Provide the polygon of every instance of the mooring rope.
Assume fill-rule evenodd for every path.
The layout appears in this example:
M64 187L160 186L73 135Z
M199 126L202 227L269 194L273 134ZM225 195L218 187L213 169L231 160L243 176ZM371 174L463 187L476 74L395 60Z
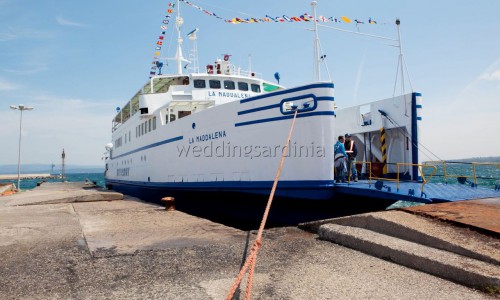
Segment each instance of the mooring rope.
M246 295L245 299L249 300L250 298L253 278L254 271L256 264L257 254L262 244L262 234L267 220L271 205L273 199L284 161L285 156L289 146L290 141L298 111L298 108L296 108L285 146L283 149L281 158L280 163L278 167L276 176L273 185L261 223L259 229L256 239L248 256L245 262L233 284L226 298L227 300L231 300L233 296L241 282L248 268L250 267L247 282Z

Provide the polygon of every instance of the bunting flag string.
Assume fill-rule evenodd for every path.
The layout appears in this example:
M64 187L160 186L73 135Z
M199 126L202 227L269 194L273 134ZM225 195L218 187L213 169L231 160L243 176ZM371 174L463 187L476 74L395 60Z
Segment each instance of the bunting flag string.
M174 3L169 3L166 12L167 13L162 21L162 25L160 27L161 31L156 42L155 47L154 58L150 72L150 78L155 75L158 69L158 75L161 75L161 68L163 67L163 63L159 61L160 57L159 58L162 49L165 35L167 29L170 22L171 15L174 11L175 5Z
M289 17L290 16L285 15L274 17L267 15L262 18L236 18L226 19L213 12L208 11L197 5L189 1L185 0L179 0L187 5L197 9L202 12L208 15L216 18L222 20L227 23L237 24L260 23L268 23L273 22L278 23L301 22L311 22L315 21L313 16L306 13L302 15ZM369 19L365 21L358 19L353 20L346 16L334 17L330 17L320 16L316 18L316 22L333 23L352 23L356 25L361 24L388 24L386 23L380 23L370 17Z

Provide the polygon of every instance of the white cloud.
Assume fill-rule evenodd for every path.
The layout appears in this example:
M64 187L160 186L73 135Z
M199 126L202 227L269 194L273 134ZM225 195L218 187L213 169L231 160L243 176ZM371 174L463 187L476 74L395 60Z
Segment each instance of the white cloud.
M62 18L64 17L58 16L56 19L56 20L59 25L66 26L80 27L84 27L86 25L84 24Z
M20 88L20 86L16 84L0 78L0 91L7 91L16 90Z
M23 163L47 163L59 161L62 148L66 150L68 162L73 164L96 165L102 164L101 157L104 150L104 145L110 141L111 135L111 121L115 114L114 106L115 101L107 99L81 99L62 96L55 96L43 91L27 90L21 90L14 98L12 103L6 103L5 107L0 107L1 118L0 139L5 142L5 146L0 148L0 165L15 162L17 158L17 140L19 132L19 114L10 111L7 104L13 104L22 103L34 107L34 110L27 112L23 117ZM5 108L5 115L1 110Z
M485 73L480 76L481 79L492 81L500 81L500 70L496 70L494 71L489 73Z
M0 32L0 42L5 42L18 39L49 39L54 37L55 35L53 32L36 30L28 28L16 28L9 26L3 31L5 32Z
M42 72L47 70L49 69L45 66L40 66L36 67L31 67L28 69L16 69L18 70L12 69L3 69L3 71L10 73L12 73L22 75L34 74ZM1 86L0 89L1 91Z

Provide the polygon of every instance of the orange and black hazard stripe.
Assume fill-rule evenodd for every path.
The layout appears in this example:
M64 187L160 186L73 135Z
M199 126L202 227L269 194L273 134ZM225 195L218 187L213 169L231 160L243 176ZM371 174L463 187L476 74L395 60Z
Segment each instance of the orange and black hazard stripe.
M383 175L386 175L387 173L387 151L386 147L385 130L383 126L380 130L380 138L382 155L383 171Z

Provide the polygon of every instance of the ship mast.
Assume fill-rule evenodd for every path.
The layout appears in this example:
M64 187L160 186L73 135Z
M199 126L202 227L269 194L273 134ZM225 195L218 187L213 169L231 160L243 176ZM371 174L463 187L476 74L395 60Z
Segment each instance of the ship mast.
M401 37L400 26L400 19L396 19L397 30L398 34L398 41L397 39L398 44L399 45L395 46L399 48L399 52L398 69L400 68L401 74L401 93L403 96L406 92L405 85L404 71L406 68L406 72L408 76L408 80L410 85L411 91L412 92L413 92L413 88L411 80L406 64L403 53ZM396 84L399 70L397 70L396 75L396 83L395 81L393 95L394 97L396 90Z
M183 24L183 19L180 15L180 2L181 1L177 0L177 8L176 27L178 35L177 40L177 51L175 57L171 59L177 61L177 74L183 74L182 69L182 63L184 62L191 62L183 57L182 49L181 45L182 45L183 40L181 37L181 28Z
M314 61L313 68L314 72L315 80L318 81L320 80L320 76L319 55L319 42L318 29L316 15L316 8L317 2L318 1L314 0L311 2L313 17L314 27L313 32L314 30Z

